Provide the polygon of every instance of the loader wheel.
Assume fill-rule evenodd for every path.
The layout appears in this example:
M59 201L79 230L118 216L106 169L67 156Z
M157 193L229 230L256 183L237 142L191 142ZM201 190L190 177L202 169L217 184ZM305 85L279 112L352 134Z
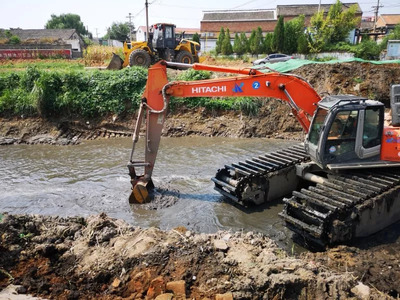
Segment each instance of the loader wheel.
M129 65L132 66L141 66L147 68L149 67L151 62L151 58L149 54L145 50L141 49L137 49L133 51L132 51L129 57Z
M176 57L176 62L188 64L193 64L194 59L191 53L187 51L182 51L178 53Z

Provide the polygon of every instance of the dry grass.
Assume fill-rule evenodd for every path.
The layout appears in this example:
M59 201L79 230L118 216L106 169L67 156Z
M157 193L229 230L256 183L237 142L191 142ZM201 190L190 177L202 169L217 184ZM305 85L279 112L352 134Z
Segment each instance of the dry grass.
M86 67L87 66L107 66L112 57L113 52L120 55L122 59L123 55L122 50L122 48L108 46L90 45L92 46L88 46L83 55L83 61Z

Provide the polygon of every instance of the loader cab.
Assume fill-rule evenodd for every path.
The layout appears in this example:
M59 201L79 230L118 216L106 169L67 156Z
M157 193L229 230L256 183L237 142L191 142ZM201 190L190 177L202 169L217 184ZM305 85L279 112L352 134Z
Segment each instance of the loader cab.
M384 105L380 102L354 96L346 95L324 97L318 104L318 108L313 118L309 132L306 138L305 146L313 161L317 163L320 167L324 169L328 168L332 169L339 168L345 164L354 164L354 163L375 161L380 159L381 143L384 119Z
M160 49L166 49L164 48L174 49L176 46L175 31L175 27L177 27L173 24L169 24L157 23L159 24L154 24L152 27L152 44L153 48Z

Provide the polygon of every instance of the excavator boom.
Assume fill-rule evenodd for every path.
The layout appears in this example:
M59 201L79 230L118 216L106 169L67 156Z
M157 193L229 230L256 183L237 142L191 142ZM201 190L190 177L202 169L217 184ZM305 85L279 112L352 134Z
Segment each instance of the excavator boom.
M133 137L134 144L133 150L138 139L140 127L142 120L146 119L146 132L145 157L143 161L133 161L133 151L128 165L133 191L131 197L131 202L146 202L148 197L147 188L153 186L151 180L152 173L156 159L162 131L170 97L238 97L243 96L276 98L287 102L296 118L307 133L310 126L310 120L316 108L316 104L321 100L319 96L309 83L297 76L278 73L265 73L252 69L239 69L210 66L198 64L185 66L198 70L203 70L227 73L237 74L241 76L220 78L207 80L168 82L166 70L168 66L176 67L176 64L162 61L149 68L148 78ZM138 176L136 172L136 167L144 167L144 173Z

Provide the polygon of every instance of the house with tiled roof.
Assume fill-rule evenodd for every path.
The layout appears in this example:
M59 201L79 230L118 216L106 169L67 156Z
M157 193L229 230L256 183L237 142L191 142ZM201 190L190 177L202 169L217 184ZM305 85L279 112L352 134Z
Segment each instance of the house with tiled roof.
M70 49L72 59L73 58L82 57L82 53L85 46L83 39L75 29L22 29L18 28L16 29L13 28L9 29L0 29L0 39L4 38L8 35L17 36L20 40L20 44L10 48L16 49L19 47L22 49L33 49L36 47L37 50L46 50L47 44L49 49L55 50L55 48Z
M381 14L378 18L376 25L377 28L386 28L387 30L388 31L394 29L394 27L398 24L400 24L400 14Z
M297 17L300 15L305 15L305 22L308 26L311 18L314 14L320 10L324 12L325 16L328 13L331 6L331 4L301 4L297 5L277 5L277 17L283 16L285 22ZM345 11L351 7L355 5L356 7L356 17L360 17L360 20L362 15L362 11L358 3L342 3L342 9Z

